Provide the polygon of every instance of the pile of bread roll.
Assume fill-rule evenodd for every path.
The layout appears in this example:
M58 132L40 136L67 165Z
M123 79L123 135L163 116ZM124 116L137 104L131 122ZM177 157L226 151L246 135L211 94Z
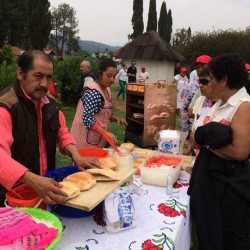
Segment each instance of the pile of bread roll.
M126 143L122 143L120 146L120 148L125 149L132 153L134 155L146 156L145 157L151 156L155 154L155 151L154 150L139 148L135 148L134 144L130 142Z
M118 165L114 160L112 157L107 157L99 159L99 160L101 164L101 168L96 168L88 169L85 171L77 172L66 177L60 182L61 186L61 189L68 195L67 199L70 199L79 195L81 191L86 191L88 190L95 185L96 185L97 181L112 181L119 180L119 178L114 170L118 170Z

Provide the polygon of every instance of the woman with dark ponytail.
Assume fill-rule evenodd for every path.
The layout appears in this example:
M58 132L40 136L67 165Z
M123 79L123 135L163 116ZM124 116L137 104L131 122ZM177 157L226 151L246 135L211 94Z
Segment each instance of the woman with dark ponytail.
M83 107L84 107L83 114L83 122L79 126L72 128L71 133L75 139L77 144L78 148L89 146L94 147L98 147L102 148L106 146L107 142L103 135L104 132L109 136L114 143L116 143L117 139L115 135L109 132L110 122L116 122L119 124L127 125L127 122L123 119L119 118L113 113L112 106L111 85L115 82L115 78L117 73L117 69L116 65L113 60L108 58L105 58L100 61L98 74L96 82L94 82L84 89L82 97Z

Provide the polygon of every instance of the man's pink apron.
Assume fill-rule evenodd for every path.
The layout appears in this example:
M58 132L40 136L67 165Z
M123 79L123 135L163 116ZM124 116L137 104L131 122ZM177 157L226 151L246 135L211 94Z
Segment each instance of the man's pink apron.
M89 131L85 126L84 126L82 117L83 115L84 110L84 106L81 100L78 101L78 102L76 114L72 125L71 132L70 132L76 141L77 148L87 147L98 147L102 148L106 146L107 142L102 136L101 134L90 129ZM104 106L101 111L100 111L94 115L94 117L96 121L101 127L107 131L109 131L110 124L110 120L112 115L112 108L111 89L108 87L106 88L108 92L110 100L106 99L104 94L101 88L98 83L93 82L93 83L88 86L87 89L95 89L101 94L104 99Z

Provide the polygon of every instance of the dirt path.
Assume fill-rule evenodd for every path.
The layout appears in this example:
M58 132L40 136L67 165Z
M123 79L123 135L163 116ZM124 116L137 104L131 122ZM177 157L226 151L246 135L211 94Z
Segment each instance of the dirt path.
M119 100L116 100L117 92L113 91L112 94L112 102L114 107L121 111L125 112L126 110L126 103L122 101L122 99L120 95Z

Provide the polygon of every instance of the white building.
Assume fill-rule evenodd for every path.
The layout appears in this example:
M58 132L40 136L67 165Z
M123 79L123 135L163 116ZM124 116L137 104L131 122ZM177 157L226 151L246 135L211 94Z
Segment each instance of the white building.
M169 44L162 40L158 33L154 31L150 31L144 33L136 39L129 43L124 46L114 53L114 56L123 60L129 68L132 60L136 60L137 74L137 78L140 71L141 66L144 65L146 69L150 76L149 82L156 82L159 80L166 80L168 84L172 82L174 75L174 71L176 62L182 62L185 60L183 56L169 45Z

